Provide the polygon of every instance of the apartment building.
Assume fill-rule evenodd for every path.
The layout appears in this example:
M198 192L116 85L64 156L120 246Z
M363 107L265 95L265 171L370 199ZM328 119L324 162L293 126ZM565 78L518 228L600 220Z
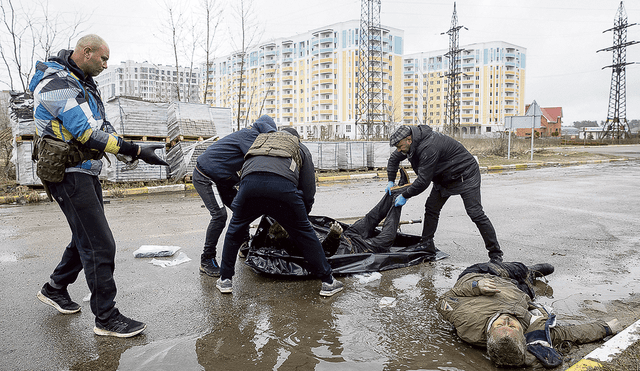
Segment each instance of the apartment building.
M189 68L155 64L146 62L139 63L129 60L118 64L111 64L108 68L95 78L103 100L107 101L112 98L120 96L129 97L138 97L144 100L154 102L169 102L178 101L178 89L180 93L180 101L198 103L200 98L199 90L201 85L200 68Z
M355 115L357 102L359 37L360 22L355 20L331 25L294 36L265 42L242 53L236 53L214 60L208 71L210 81L207 87L206 103L216 106L233 108L235 128L243 128L250 124L262 114L269 114L280 125L291 125L306 139L360 139L355 123ZM402 89L402 79L403 30L381 26L379 45L382 51L383 106L388 108L401 101ZM395 120L390 116L387 121Z
M458 88L460 103L460 130L463 135L483 135L504 130L505 117L523 115L525 110L524 94L525 90L526 48L500 41L461 45L460 61L461 71ZM445 124L448 87L449 60L446 56L447 50L406 54L403 59L403 74L402 123L407 124L427 124L442 132Z

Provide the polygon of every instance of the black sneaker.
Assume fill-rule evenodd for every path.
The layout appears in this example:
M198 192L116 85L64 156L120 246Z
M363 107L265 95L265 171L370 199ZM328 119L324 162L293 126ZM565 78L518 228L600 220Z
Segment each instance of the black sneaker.
M329 297L343 290L344 286L341 282L340 282L334 279L336 278L331 277L332 281L331 283L324 282L322 283L322 287L320 293L321 296Z
M94 333L101 336L111 336L123 338L132 337L141 333L146 328L146 324L129 318L123 315L116 309L109 319L105 322L101 321L96 318L94 330Z
M56 289L49 285L49 283L45 283L40 291L36 295L40 301L53 307L63 314L71 314L79 312L81 309L80 305L72 301L66 289Z
M220 275L220 268L215 258L209 258L205 259L201 259L201 264L199 270L203 273L213 277L219 277Z

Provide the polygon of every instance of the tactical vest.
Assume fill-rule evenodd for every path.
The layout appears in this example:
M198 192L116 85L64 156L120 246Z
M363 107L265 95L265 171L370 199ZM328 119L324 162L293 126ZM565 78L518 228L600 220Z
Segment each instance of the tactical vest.
M252 156L267 156L291 158L296 162L298 168L302 168L302 159L300 155L299 139L294 135L284 132L272 132L259 134L245 156L245 160Z

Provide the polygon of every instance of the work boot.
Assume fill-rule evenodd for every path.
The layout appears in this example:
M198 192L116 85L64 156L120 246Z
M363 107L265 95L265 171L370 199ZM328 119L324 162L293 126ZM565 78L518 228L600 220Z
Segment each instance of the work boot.
M536 264L532 266L529 266L528 268L530 272L533 276L535 278L537 278L549 275L553 273L554 272L554 268L551 264L545 263L539 263L541 264Z
M66 289L54 289L49 283L45 283L40 291L36 295L39 300L44 303L53 307L61 313L64 314L71 314L79 312L81 309L80 305L72 301Z
M407 252L410 251L417 251L415 252L423 251L429 253L422 261L435 261L436 259L437 248L436 248L432 238L427 238L423 237L418 244L410 246L399 251Z

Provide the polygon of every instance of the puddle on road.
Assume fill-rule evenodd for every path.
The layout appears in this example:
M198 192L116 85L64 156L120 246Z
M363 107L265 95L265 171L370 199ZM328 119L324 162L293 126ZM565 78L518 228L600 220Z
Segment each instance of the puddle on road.
M183 370L244 370L251 369L360 370L417 369L454 371L463 370L495 370L484 355L461 341L453 334L449 325L440 320L434 309L439 288L447 285L454 279L433 271L442 270L434 265L424 264L419 266L383 273L380 279L363 282L357 277L342 277L348 289L332 298L322 298L316 295L318 281L256 283L278 293L261 292L259 296L249 298L231 297L223 307L211 308L213 328L208 333L191 337L163 340L131 348L112 357L120 357L120 370L136 370L178 369ZM382 297L396 298L396 307L380 307L379 303Z

